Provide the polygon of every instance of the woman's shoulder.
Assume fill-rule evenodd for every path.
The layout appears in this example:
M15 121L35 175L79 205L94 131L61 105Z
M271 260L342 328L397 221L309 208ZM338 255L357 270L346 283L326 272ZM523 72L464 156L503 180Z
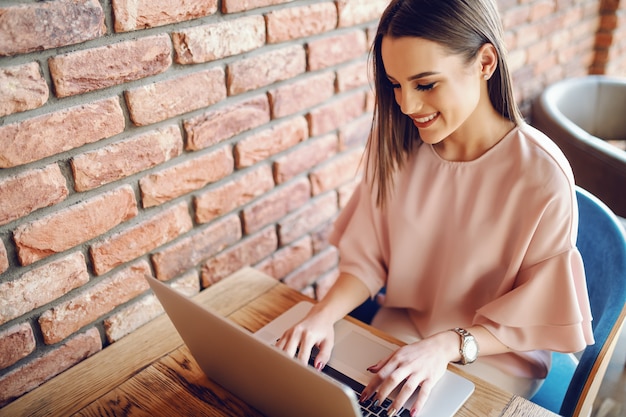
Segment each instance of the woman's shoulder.
M574 180L572 169L566 157L560 148L549 137L539 130L532 126L524 123L518 126L515 144L519 149L518 150L521 160L524 167L539 176L544 182L550 179L554 179L558 182L563 181L573 184Z

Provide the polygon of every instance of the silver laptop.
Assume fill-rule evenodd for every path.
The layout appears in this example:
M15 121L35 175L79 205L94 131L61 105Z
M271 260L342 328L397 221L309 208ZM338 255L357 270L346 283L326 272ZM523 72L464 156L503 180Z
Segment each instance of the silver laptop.
M285 330L303 317L312 304L307 302L297 304L254 334L202 306L156 279L147 278L152 289L203 372L211 379L269 417L327 417L359 417L366 415L355 391L365 386L372 376L365 369L392 352L399 347L384 340L348 320L340 320L335 326L335 345L332 356L324 372L319 372L288 356L272 345ZM432 391L425 407L418 415L425 417L452 417L471 395L474 390L474 383L450 371L446 371L444 376ZM403 410L402 416L408 416L408 410Z

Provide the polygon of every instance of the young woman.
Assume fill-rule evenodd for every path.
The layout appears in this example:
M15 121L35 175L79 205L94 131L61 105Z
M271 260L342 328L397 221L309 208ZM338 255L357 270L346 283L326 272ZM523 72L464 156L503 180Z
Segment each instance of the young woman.
M518 394L529 397L538 389L550 366L549 351L576 352L593 342L591 319L582 260L576 248L577 214L573 175L564 155L546 136L523 122L514 100L498 12L494 0L393 0L382 15L373 47L376 107L372 132L368 141L365 177L337 220L331 241L340 250L340 276L332 288L303 321L287 331L276 345L307 362L313 345L320 349L314 365L321 370L330 357L334 341L333 324L385 286L387 296L372 323L408 343L389 357L369 369L374 375L361 398L385 399L397 385L404 384L391 407L397 411L419 386L417 401L409 407L413 416L420 410L450 362L465 364L465 370Z

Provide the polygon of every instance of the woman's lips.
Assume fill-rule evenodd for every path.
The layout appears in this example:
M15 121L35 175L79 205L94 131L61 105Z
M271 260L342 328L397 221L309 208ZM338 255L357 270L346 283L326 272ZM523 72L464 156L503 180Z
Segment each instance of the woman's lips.
M439 112L424 116L412 116L411 118L413 121L415 126L420 129L426 128L432 125L438 118L440 114Z

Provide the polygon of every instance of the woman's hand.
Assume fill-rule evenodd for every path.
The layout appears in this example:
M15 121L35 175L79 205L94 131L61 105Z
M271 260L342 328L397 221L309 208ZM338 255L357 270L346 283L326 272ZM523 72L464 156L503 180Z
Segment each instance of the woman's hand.
M341 273L337 280L323 299L319 303L315 304L304 319L285 332L275 345L292 357L296 356L303 364L308 364L313 346L319 348L314 364L316 369L321 370L329 360L334 343L334 323L342 318L365 300L370 295L367 286L359 279L349 274Z
M396 387L402 386L400 390L389 409L394 410L399 410L416 390L421 389L414 404L407 404L411 411L411 415L415 415L422 409L435 385L445 373L449 362L458 358L458 335L448 331L437 334L417 342L401 347L389 357L367 369L375 375L362 393L361 400L374 399L384 401Z
M323 368L330 358L333 345L334 345L334 334L333 321L326 318L320 313L318 313L314 307L308 315L301 321L286 331L276 343L278 348L284 351L291 357L297 356L298 360L307 365L309 361L313 347L317 347L319 350L314 362L314 367L319 370Z

